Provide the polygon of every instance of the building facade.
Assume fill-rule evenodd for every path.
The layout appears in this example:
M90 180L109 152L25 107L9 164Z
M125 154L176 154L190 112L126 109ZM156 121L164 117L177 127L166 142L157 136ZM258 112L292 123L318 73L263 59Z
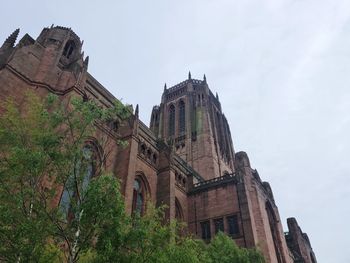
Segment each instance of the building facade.
M146 207L146 199L158 205L167 204L166 215L167 220L176 218L187 223L189 231L198 237L209 241L219 230L227 233L242 247L259 247L269 263L306 262L317 262L306 234L303 234L294 219L288 219L289 233L285 236L272 190L269 183L262 181L257 171L252 168L247 154L243 152L235 152L229 125L222 111L218 95L211 92L205 77L201 80L193 79L190 73L186 80L172 87L164 87L160 105L153 107L149 128L138 119L138 105L128 120L112 120L108 127L102 127L98 130L110 138L108 146L109 154L104 167L120 178L127 213L138 211L142 213ZM102 107L111 107L116 98L88 72L88 59L82 51L82 40L69 28L53 26L43 29L37 40L26 34L16 43L19 30L14 31L5 41L0 50L0 101L12 97L20 106L28 89L42 96L53 93L68 101L73 96L81 96L85 99L95 100ZM62 192L59 188L56 203L58 206L62 198ZM121 139L128 142L127 147L121 147L117 142Z

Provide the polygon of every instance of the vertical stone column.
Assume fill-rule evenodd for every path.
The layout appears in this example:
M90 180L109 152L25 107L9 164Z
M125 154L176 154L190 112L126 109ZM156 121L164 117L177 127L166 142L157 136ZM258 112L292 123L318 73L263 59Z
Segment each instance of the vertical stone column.
M240 152L236 154L236 158L237 162L235 163L236 171L236 175L239 181L237 185L237 191L239 206L241 212L241 216L242 226L245 244L248 248L256 246L257 236L255 222L253 217L253 213L252 208L253 207L250 192L249 182L250 164L247 154L244 152Z
M129 153L128 151L129 158L127 159L126 166L127 170L125 174L127 175L122 179L122 184L124 187L125 204L126 213L129 214L133 213L132 212L133 194L133 186L135 178L137 157L138 151L138 142L134 139L136 138L132 138L129 142Z
M157 206L161 206L164 205L166 206L165 213L165 220L171 220L175 218L175 186L174 188L175 182L175 175L173 170L169 168L164 170L158 174L157 187Z

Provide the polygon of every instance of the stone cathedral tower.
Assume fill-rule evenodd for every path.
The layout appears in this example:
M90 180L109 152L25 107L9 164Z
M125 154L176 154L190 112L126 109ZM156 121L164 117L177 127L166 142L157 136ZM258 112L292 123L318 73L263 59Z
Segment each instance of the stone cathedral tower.
M219 101L218 95L214 96L208 86L205 75L203 80L192 79L189 72L188 79L170 88L164 87L160 106L154 106L152 112L150 125L151 129L159 139L165 139L169 145L171 145L177 154L190 165L207 180L234 172L234 157L235 155L229 127L226 117L222 112L221 105Z
M85 140L88 145L94 145L94 152L102 161L101 149L108 153L103 164L105 170L119 178L121 192L124 198L126 212L130 214L135 212L144 213L148 200L157 205L166 205L165 220L176 219L186 223L188 232L208 242L219 231L226 233L241 247L259 247L267 261L271 263L315 263L316 261L308 236L302 232L295 218L288 219L289 233L284 233L277 205L269 183L262 181L256 169L252 168L247 152L234 152L229 125L222 111L219 99L210 90L205 77L201 80L192 79L190 73L188 79L170 88L165 86L160 105L153 108L150 125L150 129L138 118L139 108L125 120L117 118L106 122L96 124L98 132ZM49 93L54 93L63 101L68 103L72 97L80 97L84 100L93 100L103 108L113 107L116 98L88 72L88 59L82 51L83 41L68 27L52 26L43 29L39 36L35 39L26 33L18 42L19 30L15 30L0 47L0 102L12 98L21 108L27 91L35 92L39 97L45 97ZM54 206L59 205L64 199L63 185L57 186ZM105 147L100 147L99 142L100 133L108 138ZM127 141L127 146L120 146L119 140ZM5 110L0 106L0 114Z

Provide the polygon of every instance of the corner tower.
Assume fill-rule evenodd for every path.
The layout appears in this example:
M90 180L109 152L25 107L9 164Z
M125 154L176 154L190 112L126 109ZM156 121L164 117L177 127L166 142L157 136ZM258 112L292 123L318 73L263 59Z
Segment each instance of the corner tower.
M82 42L78 36L69 28L58 26L53 26L43 29L38 38L34 39L26 33L16 44L16 40L19 33L19 29L15 30L5 41L0 48L0 79L3 79L6 83L2 83L4 87L16 86L21 87L27 85L34 87L44 87L48 90L57 94L65 94L76 87L83 83L86 76L88 61L88 56L84 60L84 55L82 51ZM8 81L15 75L20 75L22 81L15 83ZM14 88L5 88L10 93L14 93ZM5 96L4 91L0 96Z
M225 174L234 172L234 151L229 126L225 116L222 112L221 105L219 101L218 95L214 96L207 83L205 74L203 80L192 79L190 71L188 79L168 89L165 84L160 106L153 106L150 124L151 129L159 139L163 139L168 145L172 146L175 152L205 178L206 180L221 176Z

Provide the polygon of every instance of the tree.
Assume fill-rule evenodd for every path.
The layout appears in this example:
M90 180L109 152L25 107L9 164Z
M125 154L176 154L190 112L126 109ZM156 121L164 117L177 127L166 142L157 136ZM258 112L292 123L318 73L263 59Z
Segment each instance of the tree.
M208 253L209 257L213 263L219 262L224 263L266 263L263 257L259 251L255 249L238 248L234 241L229 237L220 231L214 238L208 246Z
M87 101L74 97L65 102L52 95L42 101L32 93L28 93L21 109L11 100L2 105L5 111L0 118L0 241L0 261L17 262L26 262L39 261L43 254L48 240L59 247L63 247L68 262L77 262L80 253L87 250L94 241L98 247L100 243L99 234L107 239L106 227L111 228L117 232L119 226L112 217L121 217L123 213L123 202L118 189L118 183L115 177L104 175L104 161L109 153L105 151L105 146L110 142L108 136L99 136L98 145L99 154L98 158L93 158L92 150L86 147L87 139L97 134L100 127L108 128L105 122L117 118L126 118L131 112L118 101L112 108L103 109L92 101ZM59 206L54 205L63 187L62 199Z
M126 215L124 208L124 201L119 189L119 183L115 175L106 173L104 163L110 153L109 146L119 142L111 141L109 135L113 127L108 125L112 120L129 118L130 110L118 102L112 107L104 109L94 102L73 97L63 101L50 94L42 100L32 93L27 93L21 106L10 100L1 105L4 111L0 119L0 262L72 262L95 263L99 262L190 263L194 262L213 263L219 262L264 263L261 253L256 250L238 248L232 239L219 232L208 246L202 241L183 234L183 225L176 221L164 223L164 207L155 208L150 202L145 213L142 217L137 213L130 216Z

